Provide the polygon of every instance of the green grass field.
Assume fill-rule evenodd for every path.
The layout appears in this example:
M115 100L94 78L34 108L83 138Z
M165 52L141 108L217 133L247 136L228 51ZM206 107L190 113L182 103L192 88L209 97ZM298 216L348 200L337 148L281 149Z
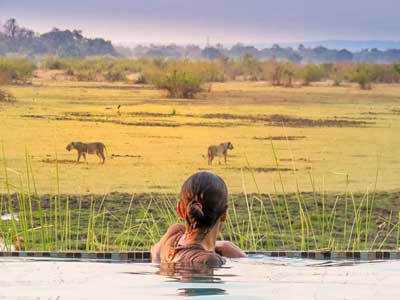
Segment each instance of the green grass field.
M275 149L287 191L296 191L296 181L303 192L312 190L310 174L318 190L343 191L348 175L350 191L363 191L374 188L377 173L379 190L397 190L400 176L400 140L397 135L400 125L400 85L377 85L372 91L361 91L355 86L338 87L316 86L297 88L271 87L267 82L233 82L213 84L211 92L190 100L166 99L164 93L149 86L51 80L48 76L41 76L27 86L9 86L5 88L16 96L18 103L0 105L0 138L4 146L11 178L18 181L25 171L25 151L31 156L37 189L42 193L55 192L55 158L58 157L62 192L78 194L92 193L101 194L112 191L127 192L178 192L182 181L196 170L211 169L224 177L232 193L243 192L243 183L248 192L273 192L279 178L273 151ZM99 165L97 157L88 156L89 164L73 164L77 154L64 150L70 141L102 141L107 145L109 157L105 165ZM208 145L231 141L236 148L229 153L227 166L216 162L210 168L205 157Z
M27 249L46 250L76 249L95 250L148 249L162 234L168 225L178 221L174 211L176 196L184 180L195 171L209 169L221 175L227 182L231 197L228 223L223 237L234 241L246 249L338 249L342 250L396 248L400 246L399 206L398 184L400 177L400 140L398 136L400 125L400 85L376 85L373 90L363 91L356 86L330 87L322 83L300 88L272 87L268 82L229 82L212 84L211 92L201 94L195 99L168 99L164 92L145 85L132 85L121 83L85 82L54 80L50 72L39 74L30 85L8 86L3 88L15 95L17 103L0 103L0 137L3 150L0 176L1 186L0 210L5 214L18 216L18 221L12 218L0 220L0 237L12 243L16 236L23 236ZM75 164L76 153L66 151L65 147L71 141L104 142L109 150L105 165L99 164L96 156L88 155L88 163ZM217 159L208 167L206 155L208 145L231 141L234 145L226 165Z

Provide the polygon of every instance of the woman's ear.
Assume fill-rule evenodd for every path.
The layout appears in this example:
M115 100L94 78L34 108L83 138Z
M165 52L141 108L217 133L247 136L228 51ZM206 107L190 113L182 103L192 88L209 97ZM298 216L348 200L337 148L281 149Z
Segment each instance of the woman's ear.
M227 212L226 212L222 214L220 218L221 221L224 222L226 221L227 216Z
M177 206L177 208L176 208L178 216L183 219L184 219L184 215L181 209L180 203L178 201Z

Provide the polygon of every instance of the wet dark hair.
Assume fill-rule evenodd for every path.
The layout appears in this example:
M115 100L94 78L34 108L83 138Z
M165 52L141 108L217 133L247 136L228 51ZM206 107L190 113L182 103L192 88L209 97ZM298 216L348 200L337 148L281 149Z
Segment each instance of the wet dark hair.
M226 212L228 206L227 203L228 193L226 185L222 178L213 173L202 171L194 174L185 181L181 189L178 206L183 215L187 225L189 226L189 230L197 229L203 231L212 228L216 223L220 216Z

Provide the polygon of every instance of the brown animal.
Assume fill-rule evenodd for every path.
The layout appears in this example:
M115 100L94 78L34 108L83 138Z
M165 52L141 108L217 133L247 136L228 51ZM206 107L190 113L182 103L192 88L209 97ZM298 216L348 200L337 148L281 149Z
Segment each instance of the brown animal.
M229 150L233 150L234 148L232 143L230 142L225 142L227 143L222 143L219 145L210 145L208 148L208 164L211 165L213 160L216 156L223 156L225 164L227 163L227 151Z
M70 151L73 149L77 150L78 155L77 160L78 164L82 155L86 163L87 162L86 158L86 154L96 154L99 158L101 163L105 164L105 158L104 151L107 151L105 146L103 143L99 142L89 143L75 142L71 142L71 143L67 145L66 150Z

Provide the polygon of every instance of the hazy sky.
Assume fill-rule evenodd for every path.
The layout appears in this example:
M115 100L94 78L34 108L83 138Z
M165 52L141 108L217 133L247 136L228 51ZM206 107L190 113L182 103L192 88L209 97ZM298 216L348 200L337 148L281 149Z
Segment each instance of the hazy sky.
M68 0L63 1L51 0L0 0L0 21L15 16L20 24L42 33L56 27L63 29L82 29L85 35L103 37L116 42L149 42L164 43L168 42L185 43L204 43L209 35L211 43L248 42L285 42L336 39L351 39L360 40L375 39L400 40L400 0L241 0L202 0L198 1L184 0Z

